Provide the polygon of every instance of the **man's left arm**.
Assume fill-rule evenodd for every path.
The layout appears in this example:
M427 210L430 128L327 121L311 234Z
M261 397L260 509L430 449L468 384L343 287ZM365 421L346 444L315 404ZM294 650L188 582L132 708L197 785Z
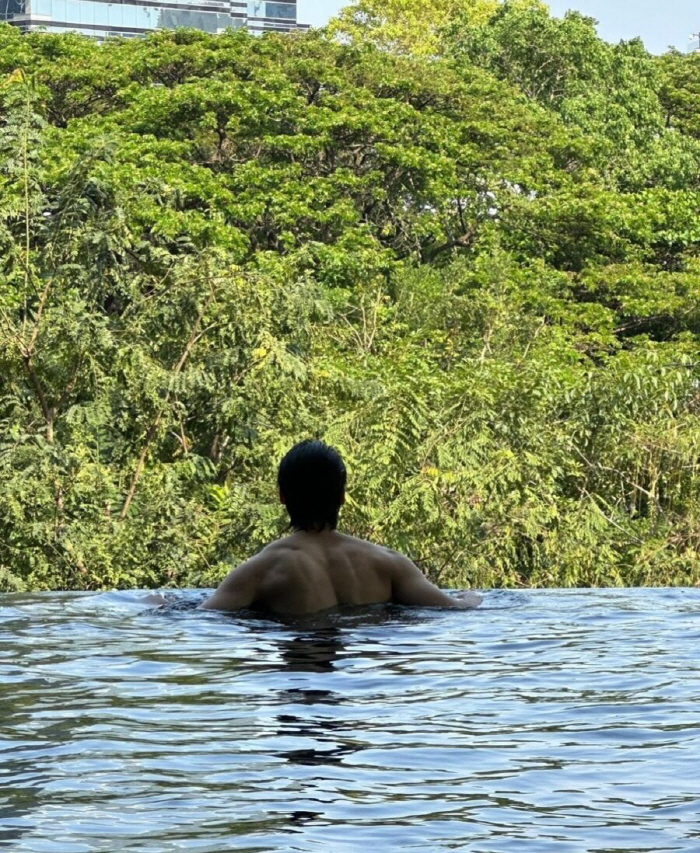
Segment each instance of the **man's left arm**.
M230 572L224 579L211 597L200 605L200 609L230 611L236 610L254 605L259 596L263 566L265 559L262 555L257 555Z

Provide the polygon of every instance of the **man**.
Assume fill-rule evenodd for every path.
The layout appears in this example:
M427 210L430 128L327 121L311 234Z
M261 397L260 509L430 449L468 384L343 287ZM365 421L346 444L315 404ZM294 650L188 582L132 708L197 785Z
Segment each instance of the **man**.
M270 544L259 553L229 573L212 596L200 606L205 609L230 611L245 607L290 614L311 614L339 605L365 605L390 602L406 605L457 608L475 608L481 603L481 596L470 591L455 597L448 595L429 582L409 559L396 552L338 532L337 527L339 511L345 499L346 471L339 452L319 441L304 441L292 448L281 461L278 474L279 495L290 516L291 534Z

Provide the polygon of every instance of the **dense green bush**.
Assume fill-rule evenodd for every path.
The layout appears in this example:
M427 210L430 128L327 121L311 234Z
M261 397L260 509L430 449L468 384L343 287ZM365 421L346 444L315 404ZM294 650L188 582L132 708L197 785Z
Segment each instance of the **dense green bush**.
M146 39L95 44L77 36L28 35L0 28L0 589L95 589L108 586L213 585L232 564L285 530L273 480L279 456L295 441L315 434L337 445L346 458L351 480L343 528L408 552L439 583L466 586L696 583L700 578L700 251L700 146L693 117L700 105L686 56L649 57L638 44L606 46L579 15L557 22L538 7L506 3L477 24L458 15L442 33L441 56L412 56L319 34L255 39L241 33L158 32ZM588 46L561 55L562 43Z

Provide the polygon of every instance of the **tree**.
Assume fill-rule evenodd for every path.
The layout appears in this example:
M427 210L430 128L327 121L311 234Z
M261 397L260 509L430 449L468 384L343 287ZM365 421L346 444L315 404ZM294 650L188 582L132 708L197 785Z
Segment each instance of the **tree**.
M700 139L700 113L698 109L700 102L700 53L684 54L673 50L658 59L662 77L660 95L666 126L695 139Z
M344 517L347 530L407 551L437 580L459 584L694 583L699 579L698 258L696 139L662 116L660 67L634 44L611 53L579 18L558 24L508 6L478 26L440 30L445 56L410 54L402 45L345 43L323 33L255 39L241 33L159 32L139 41L109 41L100 48L75 36L29 35L0 27L0 336L0 583L3 589L208 584L285 527L274 491L275 462L295 440L317 434L339 445L352 474ZM549 56L545 37L562 38L570 27L591 52ZM520 20L532 43L502 40ZM557 61L562 91L546 75Z
M490 20L500 7L502 0L361 0L345 7L336 18L331 21L328 29L331 34L360 42L370 42L393 52L427 56L433 56L440 52L440 31L459 15L472 26L478 26ZM544 7L540 0L514 0L514 6L526 8Z

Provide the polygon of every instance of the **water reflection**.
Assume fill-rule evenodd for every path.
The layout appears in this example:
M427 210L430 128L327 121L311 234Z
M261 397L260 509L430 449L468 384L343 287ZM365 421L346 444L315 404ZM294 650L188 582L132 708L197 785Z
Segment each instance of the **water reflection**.
M700 633L700 592L624 591L494 594L495 607L471 614L382 609L332 614L304 621L179 611L143 614L140 604L109 596L72 597L52 595L0 599L0 848L33 853L169 853L239 850L348 853L371 843L386 853L460 850L553 853L665 850L695 853L700 835L699 726L700 672L694 641Z
M302 743L314 742L311 746L291 747L274 754L288 762L305 766L337 764L346 756L363 749L363 744L342 734L347 727L345 722L330 715L321 709L341 705L344 699L339 693L329 690L304 687L295 687L279 691L279 702L284 706L320 706L319 713L305 710L303 715L292 713L281 713L276 716L279 726L277 733L280 737ZM348 653L341 632L337 627L329 626L287 639L279 639L281 669L295 673L329 673L333 671L337 662Z
M42 787L31 779L31 766L26 762L10 760L4 761L4 755L0 752L0 765L7 775L5 779L10 779L14 782L12 788L3 783L0 795L0 848L6 843L20 840L33 826L30 817L40 801ZM20 780L22 787L17 787Z
M282 639L278 645L285 668L294 672L328 672L333 670L336 661L345 648L341 640L341 631L335 627L328 627L308 634L295 637L291 639Z

